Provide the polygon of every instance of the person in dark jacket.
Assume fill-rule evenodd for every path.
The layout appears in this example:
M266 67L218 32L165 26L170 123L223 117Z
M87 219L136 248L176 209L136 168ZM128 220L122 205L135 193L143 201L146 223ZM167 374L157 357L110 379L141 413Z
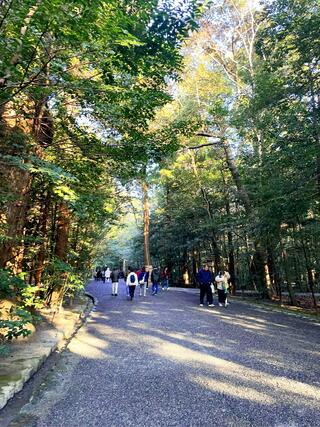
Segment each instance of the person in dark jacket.
M152 295L157 295L158 291L159 284L160 280L160 276L159 271L156 267L152 272L152 279L151 277L152 283Z
M110 277L112 284L112 296L117 296L118 294L118 273L117 269L114 268L111 273L110 276Z
M199 284L200 290L200 306L204 306L204 298L206 295L207 302L209 307L213 307L214 306L213 301L213 297L212 292L211 285L213 282L213 275L211 271L209 270L209 266L205 265L203 269L200 269L197 275L197 280Z

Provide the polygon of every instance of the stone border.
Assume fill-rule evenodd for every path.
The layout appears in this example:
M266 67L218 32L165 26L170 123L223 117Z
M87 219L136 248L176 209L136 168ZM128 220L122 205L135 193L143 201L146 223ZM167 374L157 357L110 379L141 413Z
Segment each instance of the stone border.
M59 322L54 325L49 325L41 329L38 333L36 332L30 341L23 343L14 343L15 350L13 355L1 360L0 379L0 410L5 407L8 401L17 393L22 390L25 383L36 373L51 354L57 350L64 350L70 341L84 323L90 314L95 308L98 302L92 295L86 292L85 295L88 299L85 305L74 305L73 309L65 309L57 315Z

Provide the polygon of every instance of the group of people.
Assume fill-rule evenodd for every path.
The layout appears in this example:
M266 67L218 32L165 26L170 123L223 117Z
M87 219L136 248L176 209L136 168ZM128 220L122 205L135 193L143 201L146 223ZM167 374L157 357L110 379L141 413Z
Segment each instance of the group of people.
M136 289L139 289L139 296L144 298L147 294L147 289L151 289L152 295L158 295L160 285L162 290L168 290L171 276L168 266L161 271L157 268L152 268L152 266L147 266L137 270L131 267L128 268L128 275L121 269L110 269L109 267L101 269L97 269L95 276L96 280L104 282L111 282L112 296L118 296L118 286L121 281L126 285L127 297L132 301L134 297ZM227 296L229 291L230 275L227 271L220 270L215 277L207 264L204 268L200 269L197 275L197 280L200 290L200 306L204 306L204 301L205 297L209 307L213 307L213 296L217 288L218 300L219 306L228 306Z
M199 285L200 291L200 306L204 306L204 300L205 296L209 307L213 307L213 295L215 292L215 288L217 289L218 297L218 302L219 306L223 306L227 307L229 305L227 300L228 290L229 292L230 274L226 271L221 270L214 278L213 274L210 270L208 265L205 265L204 268L200 269L197 275L197 281Z
M102 280L104 283L108 281L112 283L112 296L118 296L118 288L119 282L123 281L126 285L127 295L130 300L133 300L136 288L139 288L139 296L146 296L147 292L147 289L151 289L152 295L157 295L159 291L159 286L161 285L162 290L169 290L170 271L167 266L160 273L159 269L149 266L136 270L131 267L128 268L129 272L126 276L123 270L113 269L111 271L109 267L102 269L97 269L95 276L96 281Z

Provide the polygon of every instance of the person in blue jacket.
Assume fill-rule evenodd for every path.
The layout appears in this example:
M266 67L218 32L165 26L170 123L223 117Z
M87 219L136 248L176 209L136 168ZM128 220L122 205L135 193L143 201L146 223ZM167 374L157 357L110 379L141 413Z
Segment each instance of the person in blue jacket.
M205 264L204 268L200 269L197 275L197 280L199 284L200 290L200 306L204 306L204 298L206 295L207 302L209 307L213 307L214 306L213 301L213 296L211 286L214 280L212 272L209 270L209 266Z

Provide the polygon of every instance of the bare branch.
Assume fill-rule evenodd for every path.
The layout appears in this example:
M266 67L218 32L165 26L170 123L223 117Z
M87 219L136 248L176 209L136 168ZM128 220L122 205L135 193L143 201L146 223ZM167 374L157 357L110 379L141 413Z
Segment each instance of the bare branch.
M197 149L209 146L213 146L219 144L220 142L220 140L217 141L209 143L202 144L195 146L189 146L185 148L187 148L191 150Z
M216 134L213 134L208 132L202 131L200 131L196 133L195 136L199 136L211 138L215 138L220 140L221 139L220 135Z

